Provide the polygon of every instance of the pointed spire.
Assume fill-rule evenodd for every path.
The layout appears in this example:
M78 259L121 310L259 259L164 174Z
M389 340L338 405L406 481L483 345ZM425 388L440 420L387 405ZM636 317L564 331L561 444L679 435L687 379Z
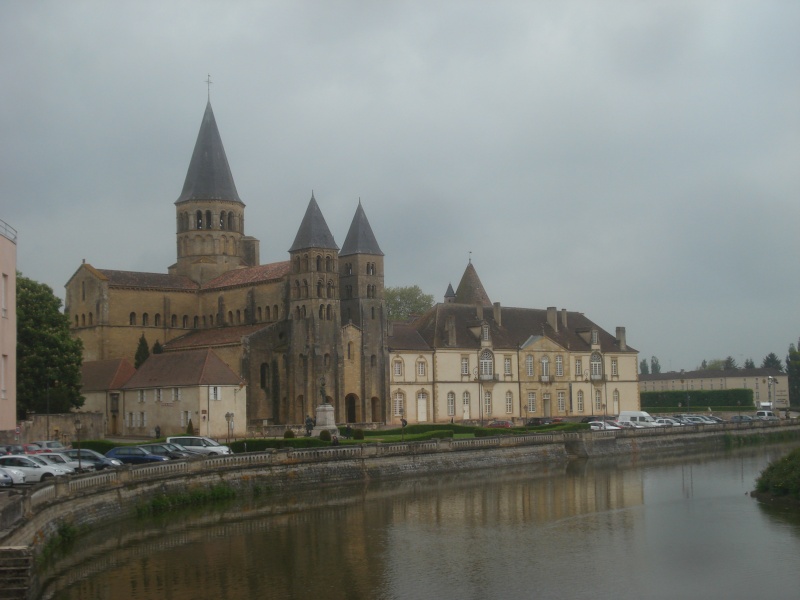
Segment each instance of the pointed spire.
M312 195L305 214L289 252L310 248L322 248L339 250L316 201L312 190Z
M366 254L383 256L383 252L381 251L359 199L358 207L352 221L341 251L340 256L359 254Z
M451 283L448 283L448 286L445 295L445 299L452 298L454 298L456 295Z
M457 304L478 304L482 306L491 306L492 303L482 284L475 268L470 259L455 294Z
M242 203L237 191L210 103L208 101L202 122L188 170L182 192L175 204L191 200L224 200Z

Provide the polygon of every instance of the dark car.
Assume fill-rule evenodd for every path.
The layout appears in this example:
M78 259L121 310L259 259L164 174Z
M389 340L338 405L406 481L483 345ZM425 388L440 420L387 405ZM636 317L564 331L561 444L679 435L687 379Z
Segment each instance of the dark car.
M191 453L184 449L179 448L177 445L169 443L140 444L138 447L142 448L153 454L164 456L171 459L183 459L190 458L194 456L199 456L195 453Z
M108 458L97 452L89 449L70 449L62 452L77 462L85 462L92 465L96 471L111 468L115 468L124 464L119 460L115 458Z
M16 444L11 445L5 445L6 454L11 455L18 455L25 454L25 450L23 446Z
M171 460L164 456L160 456L147 451L143 448L135 446L114 447L104 455L108 458L114 458L126 464L143 464L161 462Z
M529 427L545 425L552 423L552 419L548 417L535 417L529 419L526 424Z
M730 418L730 423L753 423L754 419L747 415L735 415Z

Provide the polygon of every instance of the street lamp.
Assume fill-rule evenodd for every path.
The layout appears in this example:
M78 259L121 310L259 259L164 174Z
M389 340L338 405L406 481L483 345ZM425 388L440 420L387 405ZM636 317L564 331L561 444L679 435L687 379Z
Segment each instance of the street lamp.
M75 430L76 429L78 448L78 452L79 472L82 472L82 465L80 447L80 436L82 424L79 418L74 421Z

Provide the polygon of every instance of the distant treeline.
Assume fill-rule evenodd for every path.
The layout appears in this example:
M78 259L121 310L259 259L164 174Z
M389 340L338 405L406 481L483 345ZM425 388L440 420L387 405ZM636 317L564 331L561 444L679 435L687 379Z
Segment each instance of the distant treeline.
M718 408L723 407L727 408L740 407L744 409L751 409L755 408L752 389L729 389L727 390L694 390L689 392L689 409L698 410L703 410L707 408ZM641 392L640 396L642 411L651 408L676 408L680 406L686 408L687 402L687 391L653 391L651 392Z

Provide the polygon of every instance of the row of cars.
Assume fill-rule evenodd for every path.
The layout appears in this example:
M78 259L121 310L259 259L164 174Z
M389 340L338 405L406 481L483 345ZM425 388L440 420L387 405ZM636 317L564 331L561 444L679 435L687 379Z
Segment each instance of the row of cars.
M55 477L77 473L83 473L118 467L124 464L140 464L213 455L232 454L230 448L203 436L177 436L160 443L151 443L134 446L122 446L110 449L105 455L90 449L65 448L59 441L43 441L18 445L0 446L0 487L9 487L26 483L37 483Z

